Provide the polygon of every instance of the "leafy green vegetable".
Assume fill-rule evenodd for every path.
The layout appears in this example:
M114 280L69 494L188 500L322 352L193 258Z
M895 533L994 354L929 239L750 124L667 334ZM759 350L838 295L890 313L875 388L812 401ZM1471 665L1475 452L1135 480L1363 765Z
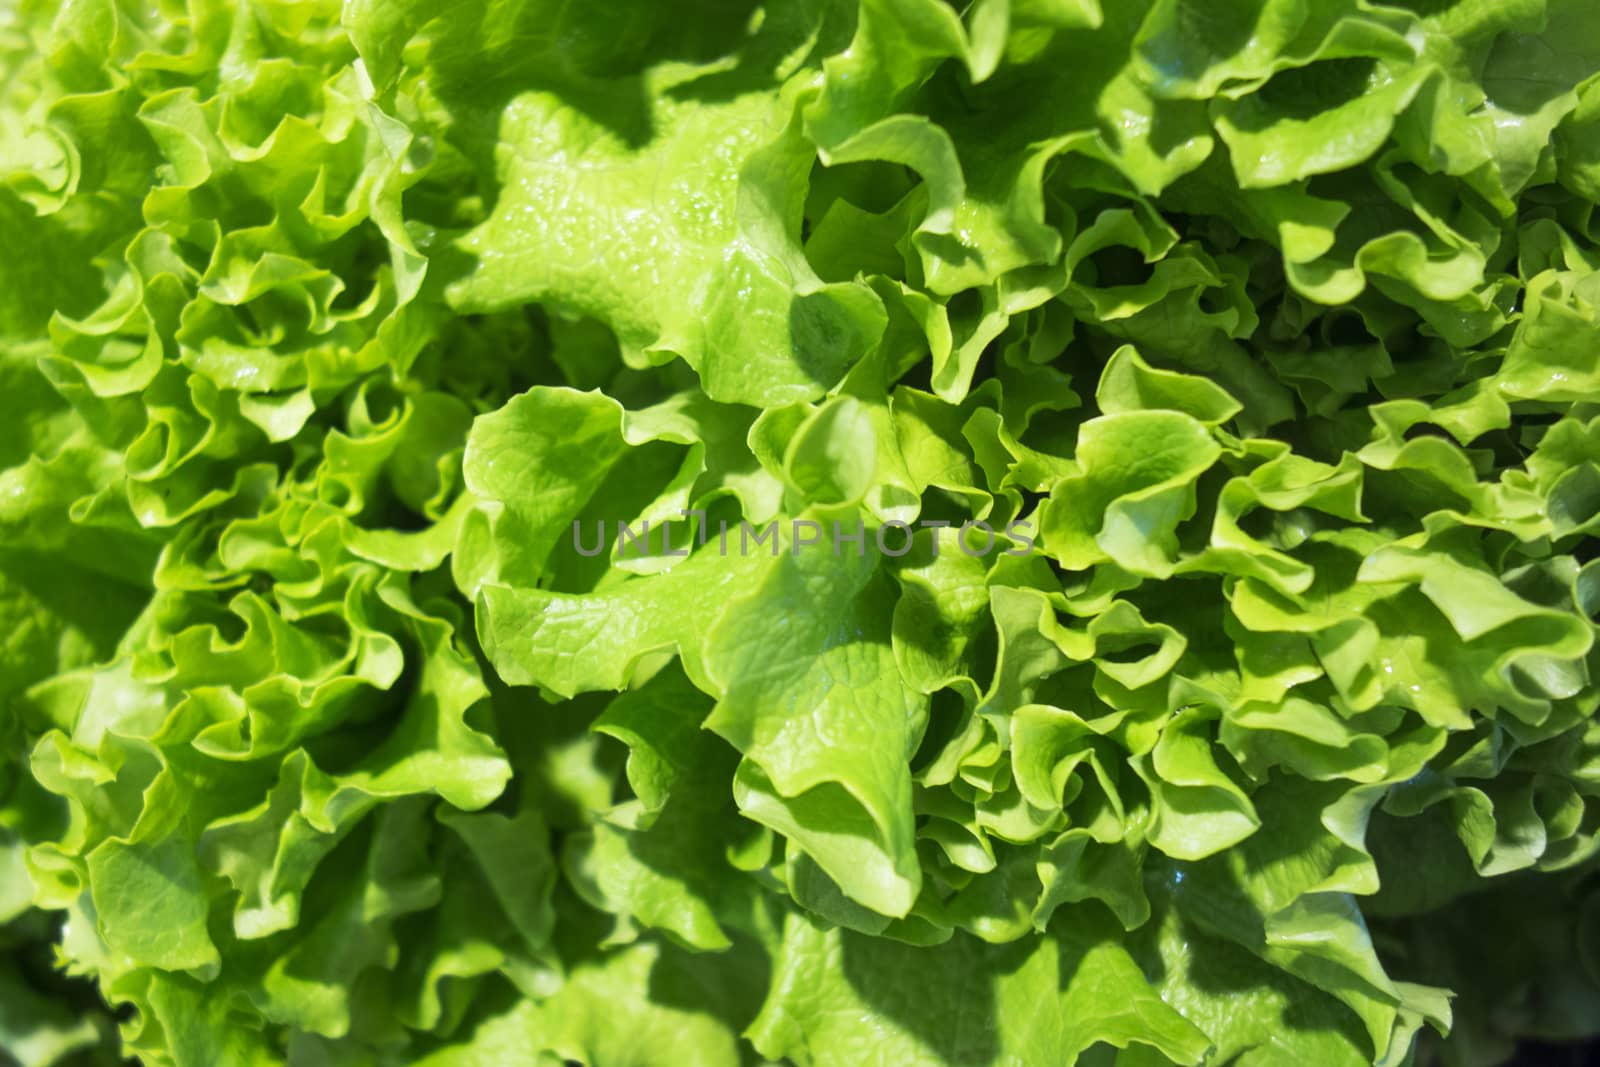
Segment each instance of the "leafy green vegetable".
M460 0L0 0L0 963L0 1060L28 1064L627 1067L1496 1064L1524 1041L1600 1034L1600 17L1585 0L695 0Z

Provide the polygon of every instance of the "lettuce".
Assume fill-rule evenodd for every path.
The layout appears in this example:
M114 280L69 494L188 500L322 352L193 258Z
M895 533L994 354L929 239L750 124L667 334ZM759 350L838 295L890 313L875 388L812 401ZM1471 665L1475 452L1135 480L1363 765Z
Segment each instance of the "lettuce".
M1498 1063L1524 1039L1574 1040L1600 1033L1600 225L1600 19L1583 0L1128 0L717 0L575 4L541 0L13 0L0 6L0 815L0 1049L22 1064L246 1065L979 1067Z

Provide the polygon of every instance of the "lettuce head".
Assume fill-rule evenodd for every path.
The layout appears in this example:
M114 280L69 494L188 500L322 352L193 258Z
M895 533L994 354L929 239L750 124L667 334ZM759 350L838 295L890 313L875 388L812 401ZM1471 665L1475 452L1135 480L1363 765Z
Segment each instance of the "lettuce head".
M0 1060L38 1067L137 1061L150 1067L1096 1067L1495 1065L1526 1041L1578 1041L1600 1030L1600 8L1579 0L0 0Z

